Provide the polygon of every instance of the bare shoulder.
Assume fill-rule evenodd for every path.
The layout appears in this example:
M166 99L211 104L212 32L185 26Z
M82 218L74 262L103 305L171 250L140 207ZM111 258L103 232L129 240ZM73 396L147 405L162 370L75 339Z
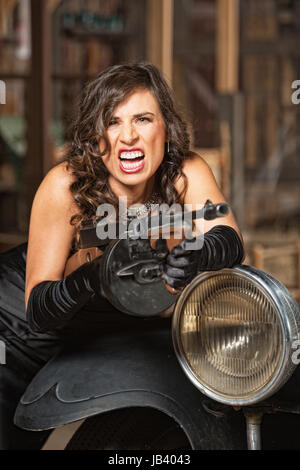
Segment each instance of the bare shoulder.
M216 183L212 170L206 162L201 156L194 152L190 152L186 159L184 161L182 167L182 171L186 179L187 184L189 189L194 186L199 188L199 184L202 186L212 185L216 185ZM179 191L183 190L184 179L181 175L175 183L175 188Z
M50 185L54 184L56 189L64 190L65 189L69 189L70 185L75 181L75 178L71 171L67 167L67 162L63 162L56 165L51 169L47 173L42 183L46 185Z
M212 173L211 169L203 157L202 158L199 154L192 152L190 152L189 157L184 160L183 164L182 169L186 176L192 177L196 175L198 176L196 177L211 175Z
M74 206L74 199L70 189L71 184L75 181L75 177L67 167L67 162L62 162L52 168L45 176L40 185L36 194L35 199L42 200L46 198L49 205L57 203L62 207L62 204L66 207L70 208Z

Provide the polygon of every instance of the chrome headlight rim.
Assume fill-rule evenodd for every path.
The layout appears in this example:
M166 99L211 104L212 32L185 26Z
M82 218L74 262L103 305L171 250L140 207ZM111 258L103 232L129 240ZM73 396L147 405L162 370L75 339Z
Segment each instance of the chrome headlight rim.
M296 367L291 361L293 340L300 339L300 310L295 300L287 289L282 283L263 271L248 265L239 265L232 268L227 268L217 271L207 271L199 274L193 280L182 292L176 303L173 315L172 326L172 334L174 349L180 365L185 373L194 385L205 395L221 403L234 406L247 406L260 402L272 395L281 388L290 377ZM236 275L245 280L249 281L259 289L266 297L275 310L278 317L282 335L282 355L275 372L268 382L263 386L251 397L236 397L232 398L221 393L216 393L204 384L202 384L188 363L182 345L180 335L180 325L181 315L186 301L198 285L208 279L218 275L227 273Z

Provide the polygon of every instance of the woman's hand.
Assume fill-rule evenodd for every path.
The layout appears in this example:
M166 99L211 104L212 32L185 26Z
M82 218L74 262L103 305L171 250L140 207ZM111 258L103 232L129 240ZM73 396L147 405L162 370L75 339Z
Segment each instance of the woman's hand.
M101 289L101 272L102 264L101 255L95 259L82 265L63 279L55 281L45 280L39 283L32 288L29 296L26 313L27 318L29 325L33 331L40 332L49 331L60 327L66 323L87 303L94 293L100 293Z
M208 232L204 234L203 245L201 249L192 250L193 240L195 248L197 248L196 239L188 241L184 240L174 247L167 257L163 268L164 270L162 277L169 285L175 289L182 290L199 273L205 271L219 270L225 268L230 268L242 262L244 255L244 251L242 243L236 231L231 227L223 225L219 225L214 227Z
M198 263L197 252L194 250L186 250L186 240L184 240L174 247L168 255L163 266L163 270L162 279L165 280L168 285L177 290L183 289L186 285L190 283L193 278L197 275L197 261Z

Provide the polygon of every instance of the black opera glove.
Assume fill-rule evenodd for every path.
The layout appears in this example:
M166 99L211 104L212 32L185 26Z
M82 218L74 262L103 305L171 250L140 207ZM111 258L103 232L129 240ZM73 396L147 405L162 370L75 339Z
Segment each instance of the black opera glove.
M92 261L82 265L63 279L58 281L43 281L38 284L31 290L27 305L26 316L28 322L31 329L36 332L46 332L62 326L72 318L89 300L92 295L96 292L101 292L101 270L102 264L101 255Z
M229 268L241 263L244 255L244 251L242 243L238 235L234 229L228 226L223 225L219 225L214 227L204 235L203 244L202 248L196 250L186 249L197 239L188 240L184 240L174 247L167 257L163 269L162 278L172 287L176 289L183 289L199 272L218 270L225 268Z

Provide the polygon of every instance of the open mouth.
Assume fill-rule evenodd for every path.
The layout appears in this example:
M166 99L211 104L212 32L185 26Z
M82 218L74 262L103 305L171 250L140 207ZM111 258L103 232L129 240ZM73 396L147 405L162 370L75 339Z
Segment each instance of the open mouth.
M139 171L143 168L145 163L144 158L145 158L144 154L140 151L139 150L137 151L123 151L120 153L119 160L120 169L125 172L127 173L131 173Z

